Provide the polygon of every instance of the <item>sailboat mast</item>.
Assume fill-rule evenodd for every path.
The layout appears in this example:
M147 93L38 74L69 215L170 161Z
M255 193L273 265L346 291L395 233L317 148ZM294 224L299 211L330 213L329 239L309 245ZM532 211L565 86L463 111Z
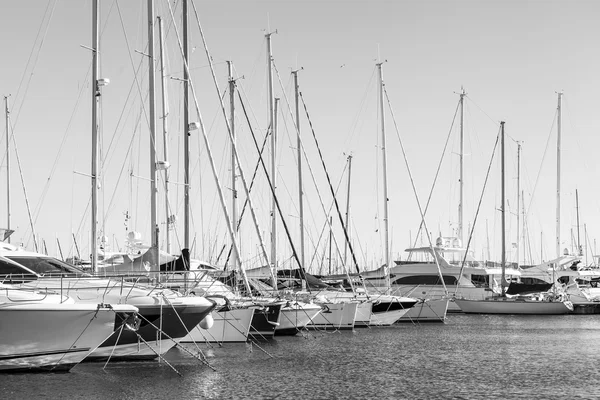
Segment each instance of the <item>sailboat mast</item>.
M273 188L271 215L271 261L275 270L277 269L277 231L276 216L277 212L276 207L275 193L276 187L276 144L275 113L276 103L274 98L273 89L272 62L272 58L271 37L272 33L266 34L267 50L268 79L269 125L271 132L271 180Z
M562 92L558 92L557 122L557 188L556 193L557 197L556 210L556 256L560 257L561 253L560 248L560 200L561 178L561 135L562 115L561 117L562 109Z
M165 190L166 234L165 232L166 244L166 249L167 253L171 253L170 233L171 226L169 191L169 166L167 162L169 153L168 142L168 129L167 118L168 114L167 89L165 69L164 43L163 26L163 21L161 17L157 17L158 21L160 48L161 77L162 105L162 117L164 161Z
M152 267L158 268L159 261L158 256L158 244L159 228L157 222L157 179L156 156L156 127L155 114L156 110L155 103L155 77L154 54L154 0L148 0L147 4L148 10L148 49L149 71L149 112L150 154L150 169L151 191L151 222L151 247L150 251L153 251L156 256L156 261L157 265Z
M576 196L576 207L577 227L577 247L578 255L582 257L582 248L580 240L580 229L579 210L578 191L577 188L575 192Z
M10 118L9 103L8 98L10 96L4 96L5 102L5 108L6 130L6 156L5 154L6 162L6 174L7 196L7 229L10 230L11 226L10 222L11 222L10 194L10 166L9 151L10 129ZM10 235L7 239L8 243L10 243Z
M189 138L190 134L189 117L189 64L188 26L188 0L182 0L182 20L183 41L182 45L183 49L183 67L184 71L183 76L183 107L184 105L183 116L184 130L183 134L184 138L183 142L184 146L184 248L190 249L190 175Z
M99 7L98 0L92 0L92 7L92 81L92 149L91 172L91 183L92 189L91 198L91 267L92 273L96 273L98 260L97 237L98 183L98 168L99 164L98 159L98 111L100 96L98 77L99 61L98 57L99 51Z
M388 198L387 175L386 141L385 126L385 118L383 92L384 88L382 69L382 62L376 64L378 69L379 87L379 99L380 107L382 151L383 175L383 196L384 228L385 270L386 288L390 289L390 278L389 274L390 266L389 237L388 214Z
M462 247L463 237L463 229L464 219L463 215L464 199L464 181L463 177L464 167L464 98L466 94L464 88L461 88L460 99L460 143L459 162L460 166L459 187L460 194L458 212L458 230L457 235Z
M235 145L236 145L234 124L235 110L234 102L235 90L235 81L233 77L233 63L227 60L229 80L230 104L230 119L231 141L231 181L232 203L232 212L231 223L233 232L236 237L238 232L237 223L238 218L237 213L237 201L236 178L236 170ZM234 249L233 247L231 256L232 264L235 268L237 264L238 255L235 247Z
M520 239L519 235L520 219L520 215L519 211L520 207L520 181L521 159L520 157L521 153L521 142L517 141L517 196L516 215L517 219L516 230L516 256L517 266L519 263L519 259Z
M299 206L300 232L300 258L302 266L305 267L305 255L304 232L304 222L303 199L302 161L302 147L300 135L299 100L298 69L295 71L291 71L294 77L295 95L296 120L297 142L298 175L298 184Z
M506 238L505 203L506 199L505 194L505 137L504 126L505 122L501 120L501 228L502 232L501 239L501 263L502 273L501 282L502 296L505 296L505 285L506 279L505 275L506 261Z
M349 220L350 198L350 193L351 171L351 165L352 155L348 155L347 159L348 161L348 170L347 193L347 197L345 221L345 225L349 236L350 232ZM348 244L349 243L345 242L344 251L344 267L346 266L347 252Z

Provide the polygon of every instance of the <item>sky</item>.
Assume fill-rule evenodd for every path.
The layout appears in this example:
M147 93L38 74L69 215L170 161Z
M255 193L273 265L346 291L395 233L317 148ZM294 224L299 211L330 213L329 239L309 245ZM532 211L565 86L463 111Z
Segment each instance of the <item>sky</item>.
M508 260L531 263L556 256L557 162L557 92L563 92L561 133L560 248L572 249L578 235L588 261L595 252L600 210L595 180L598 175L600 60L597 50L599 3L595 1L276 1L221 1L196 1L190 7L190 68L199 108L190 107L190 120L203 122L229 213L231 208L230 150L220 97L229 115L227 60L233 62L235 79L257 139L261 144L268 127L266 32L271 32L275 94L279 101L276 159L278 197L295 249L300 245L294 90L291 70L298 70L301 103L300 132L305 155L302 159L306 264L312 272L325 272L329 265L329 215L333 216L333 264L342 263L345 242L313 136L317 138L343 217L347 205L348 155L352 155L350 182L350 236L361 268L376 268L384 262L384 235L382 137L375 63L383 62L390 249L394 259L407 257L404 248L428 244L426 235L418 235L421 214L436 180L425 221L432 238L455 235L458 226L460 127L457 111L460 90L464 87L464 231L474 226L471 247L478 258L500 260L501 239L500 152L495 146L501 120L506 122L505 166ZM91 1L34 1L2 2L0 16L1 94L8 97L12 138L7 163L5 122L0 136L0 193L7 193L7 165L10 171L10 227L15 230L11 241L34 249L33 230L40 248L54 255L89 254L90 231L91 95ZM135 231L149 242L150 216L147 27L147 1L101 0L100 77L110 79L110 84L102 88L100 126L102 165L99 215L102 232L112 250L124 247L128 232ZM181 33L181 1L155 1L155 10L165 23L167 123L170 170L169 209L178 222L171 236L173 254L183 247L183 143ZM230 242L202 134L195 130L190 137L191 183L190 187L192 255L223 265ZM234 124L243 173L249 181L259 159L242 106L236 97ZM262 238L269 248L271 197L265 175L260 168L251 194ZM241 259L249 266L261 265L258 236L248 212L240 228ZM278 263L290 266L291 250L282 221L278 221ZM165 249L165 202L163 175L158 184L160 243ZM0 227L8 226L7 196L0 196ZM162 118L157 118L158 158L163 160ZM157 115L162 117L159 64L157 60ZM200 29L204 35L218 85L217 94ZM245 199L238 171L239 208ZM517 141L522 144L520 170L517 166ZM517 201L517 175L522 193Z

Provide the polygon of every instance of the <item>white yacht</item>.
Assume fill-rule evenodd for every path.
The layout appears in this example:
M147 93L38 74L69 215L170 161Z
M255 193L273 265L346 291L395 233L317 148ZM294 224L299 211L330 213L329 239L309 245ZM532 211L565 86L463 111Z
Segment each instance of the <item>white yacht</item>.
M136 325L134 320L137 310L135 306L86 303L77 303L71 298L57 293L18 289L10 285L0 284L0 371L68 371L87 357L101 345L116 329L120 331L135 331Z
M577 314L596 314L600 313L600 287L597 286L600 279L600 268L582 266L581 257L572 255L565 254L564 256L533 266L523 266L520 279L520 283L526 285L534 285L545 284L554 285L554 291L566 294L574 308L573 312Z
M16 284L23 288L51 290L73 297L78 303L94 304L103 303L133 305L139 309L140 325L138 331L115 332L103 342L100 347L87 359L153 359L165 353L174 346L208 315L215 308L216 303L200 296L185 296L159 286L149 287L127 281L126 276L119 279L96 278L71 265L49 256L25 250L0 241L0 274L5 282Z
M461 247L445 246L438 240L435 247L424 247L410 248L406 250L409 254L408 260L395 261L395 265L390 270L390 294L400 294L421 299L425 308L438 301L442 301L455 298L475 299L483 299L487 297L493 292L500 293L500 279L502 271L499 265L489 262L484 264L476 260ZM384 292L386 288L382 269L362 273L366 288L369 292L376 291ZM520 276L521 272L515 268L506 268L506 275L514 277ZM452 300L447 306L449 312L461 312L460 308ZM437 315L438 319L441 308Z

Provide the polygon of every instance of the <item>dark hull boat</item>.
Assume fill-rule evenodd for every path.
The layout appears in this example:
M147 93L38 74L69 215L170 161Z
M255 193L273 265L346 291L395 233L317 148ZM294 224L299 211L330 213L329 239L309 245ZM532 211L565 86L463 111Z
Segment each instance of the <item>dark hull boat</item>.
M268 340L274 337L276 327L279 325L282 303L273 303L275 304L257 305L252 320L249 333L248 338L254 340Z

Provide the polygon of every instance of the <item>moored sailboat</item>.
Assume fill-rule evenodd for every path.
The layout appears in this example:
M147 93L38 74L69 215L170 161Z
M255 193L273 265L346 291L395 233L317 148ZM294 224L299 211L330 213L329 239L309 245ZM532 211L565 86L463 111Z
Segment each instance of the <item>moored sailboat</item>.
M566 314L573 311L573 306L571 302L565 299L563 295L555 292L526 297L522 296L509 297L506 293L506 289L509 285L506 279L506 246L505 213L505 188L504 165L504 120L500 124L501 160L501 219L502 225L501 244L501 267L502 271L501 280L501 292L500 296L494 296L489 298L476 300L455 298L456 303L464 313L489 314L525 314L529 315L536 314Z

